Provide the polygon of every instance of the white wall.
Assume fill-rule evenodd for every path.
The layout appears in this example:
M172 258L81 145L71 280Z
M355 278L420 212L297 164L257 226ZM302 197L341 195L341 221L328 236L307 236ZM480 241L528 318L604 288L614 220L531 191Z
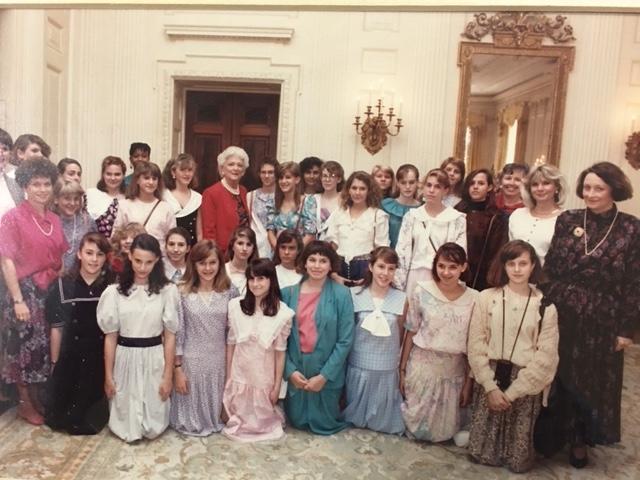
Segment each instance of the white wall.
M11 10L0 11L0 55L13 68L0 70L0 121L14 136L25 131L47 134L56 141L56 158L72 156L85 164L85 185L92 185L98 177L99 162L107 153L127 157L128 146L133 140L151 143L153 160L161 164L180 146L172 145L174 79L246 80L282 83L278 157L282 160L298 160L310 154L342 162L346 170L368 169L377 162L397 166L408 161L417 164L422 171L435 166L452 152L458 88L457 46L470 13L387 13L290 11L86 10L69 11ZM560 167L572 182L586 165L608 159L624 166L624 140L630 129L630 109L635 109L640 124L640 38L637 15L587 14L574 13L567 15L577 37L575 67L570 75ZM406 128L373 158L360 145L352 125L359 97L363 111L371 90L382 93L387 103L400 107ZM53 57L46 28L52 18L62 28L56 88L51 87L55 77L46 71ZM626 168L640 195L640 175ZM57 94L61 113L54 117L51 111ZM285 36L292 32L290 40L266 40L267 35ZM625 208L640 214L637 202L626 202ZM567 206L575 207L581 203L572 197ZM69 46L63 41L68 21ZM234 27L221 37L222 27Z

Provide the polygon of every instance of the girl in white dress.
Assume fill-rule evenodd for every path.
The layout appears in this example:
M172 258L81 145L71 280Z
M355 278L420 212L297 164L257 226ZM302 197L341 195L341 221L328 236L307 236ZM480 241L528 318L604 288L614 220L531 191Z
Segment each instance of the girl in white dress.
M165 239L170 229L176 227L176 218L170 205L162 199L164 189L160 169L156 164L149 162L136 162L133 178L127 190L126 199L120 202L113 228L115 230L129 223L134 222L142 224L148 234L156 238L161 246L161 250L164 254L164 245Z
M179 297L177 287L166 278L162 262L159 241L147 234L141 234L134 239L129 257L117 284L110 285L102 294L97 309L97 318L99 326L105 334L105 392L110 401L110 415L109 426L112 432L128 443L143 438L154 439L168 427L170 407L169 395L172 389L175 349L175 334L178 328L178 305Z
M237 289L242 296L246 291L246 279L245 272L248 264L252 259L257 258L257 244L255 232L248 227L244 227L240 226L233 231L227 249L227 256L229 259L225 265L226 272L233 284Z
M400 261L395 280L395 286L400 289L404 289L409 298L417 281L429 280L432 278L431 271L435 254L439 247L448 242L456 243L466 250L467 243L466 222L466 215L450 207L446 207L443 203L443 199L449 191L450 183L448 175L442 169L431 169L423 179L423 194L425 201L424 206L413 209L406 213L401 225L396 248Z

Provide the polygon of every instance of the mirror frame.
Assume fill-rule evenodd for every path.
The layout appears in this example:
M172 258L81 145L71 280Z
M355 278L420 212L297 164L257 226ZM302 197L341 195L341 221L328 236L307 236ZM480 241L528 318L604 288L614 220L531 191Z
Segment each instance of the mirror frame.
M465 154L465 141L468 118L472 73L472 60L474 55L483 54L510 56L521 56L553 58L557 59L555 80L551 102L551 120L549 146L546 155L546 162L557 166L560 160L561 144L565 111L568 76L573 68L575 53L575 47L571 46L549 45L542 45L542 38L546 35L536 32L527 37L533 41L524 41L514 33L504 35L504 30L500 32L493 30L493 43L475 41L460 41L458 56L458 65L460 69L460 75L454 146L454 157L464 160ZM477 22L470 22L465 29L464 36L478 40L492 29L485 31L480 35L470 35L470 26L477 27ZM476 14L476 19L487 18L485 14ZM507 12L503 15L523 15L517 13ZM470 164L467 168L478 168ZM573 40L572 35L568 40ZM555 41L559 41L549 35ZM501 15L497 13L494 17Z

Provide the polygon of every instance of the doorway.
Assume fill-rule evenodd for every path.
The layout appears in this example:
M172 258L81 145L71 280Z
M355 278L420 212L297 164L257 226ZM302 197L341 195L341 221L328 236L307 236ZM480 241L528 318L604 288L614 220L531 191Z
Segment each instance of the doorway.
M280 100L279 85L254 85L252 89L250 84L241 91L226 91L235 86L226 86L223 91L209 91L187 90L185 101L185 151L193 155L198 165L199 187L200 192L220 179L217 162L217 155L230 145L240 146L246 151L250 159L250 165L241 182L250 191L260 186L259 171L265 159L276 159L279 106ZM234 88L243 88L237 84Z

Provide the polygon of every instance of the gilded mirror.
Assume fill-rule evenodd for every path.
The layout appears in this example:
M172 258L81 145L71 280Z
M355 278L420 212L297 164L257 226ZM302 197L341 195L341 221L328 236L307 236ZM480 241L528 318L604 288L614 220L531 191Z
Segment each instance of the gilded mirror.
M483 167L499 171L505 163L511 162L533 164L540 161L558 165L560 154L568 76L573 66L575 47L555 44L574 41L573 30L560 15L550 18L543 14L523 12L503 12L489 16L483 13L475 15L475 20L467 24L463 36L474 41L462 41L459 47L458 62L460 77L454 151L454 156L465 160L468 170ZM481 42L482 38L491 33L494 43ZM545 39L550 39L555 45L544 45Z

